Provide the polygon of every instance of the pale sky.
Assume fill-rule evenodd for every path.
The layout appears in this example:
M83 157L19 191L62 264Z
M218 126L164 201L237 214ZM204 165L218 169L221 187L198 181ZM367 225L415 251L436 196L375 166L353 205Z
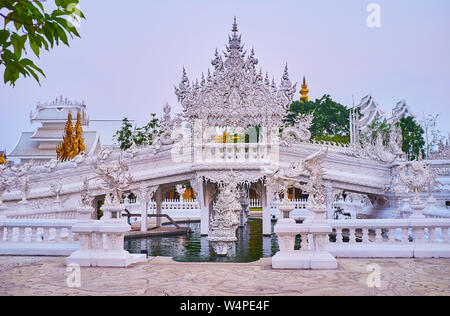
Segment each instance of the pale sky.
M90 119L136 119L139 125L147 123L152 112L162 115L162 105L169 102L177 113L180 109L172 86L179 84L183 65L191 79L199 77L210 68L215 49L224 50L230 33L233 17L237 16L239 30L246 48L254 48L261 67L279 82L284 65L288 63L291 80L300 82L305 74L310 90L310 98L319 98L327 92L337 101L351 107L353 94L357 102L370 92L384 111L389 112L399 100L405 99L413 112L421 119L423 113L440 114L438 125L445 135L450 129L450 120L448 94L450 82L450 0L391 0L375 1L381 6L381 28L369 28L366 23L368 13L365 8L373 1L355 0L338 1L334 0L296 1L234 0L220 1L182 0L156 1L80 0L80 6L87 18L78 29L83 38L71 40L71 48L61 46L48 53L43 53L37 64L43 68L48 78L42 78L41 86L31 79L20 79L14 88L0 83L0 150L11 151L19 138L21 132L35 130L29 123L29 112L35 108L36 103L51 101L61 94L72 100L85 100Z

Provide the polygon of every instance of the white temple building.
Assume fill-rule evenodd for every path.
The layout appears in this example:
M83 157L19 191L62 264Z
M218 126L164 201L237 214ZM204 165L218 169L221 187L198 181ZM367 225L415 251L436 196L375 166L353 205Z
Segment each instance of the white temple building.
M36 105L35 111L30 111L30 124L41 124L35 131L27 132L22 133L17 143L7 157L14 159L19 159L21 163L26 163L31 161L40 162L47 162L56 158L56 148L62 142L64 133L65 126L67 122L69 112L72 113L73 126L75 124L78 111L81 115L81 122L86 149L88 155L99 152L102 146L108 146L113 145L112 135L120 128L121 120L91 120L87 114L87 108L85 102L72 102L62 96L50 102Z
M181 82L174 90L183 112L173 117L169 104L164 107L164 115L160 121L161 133L156 134L151 145L133 145L126 151L101 145L98 132L85 131L85 138L88 154L58 164L54 148L60 140L69 109L83 111L85 127L89 123L84 104L73 104L61 99L47 105L39 105L31 119L43 125L33 133L24 133L10 156L29 162L9 169L0 169L0 180L11 185L0 193L3 205L4 226L6 230L3 254L24 253L10 236L15 229L20 234L30 227L26 219L50 219L41 223L45 235L49 228L69 231L79 235L81 242L71 241L71 249L61 248L64 254L72 254L68 263L96 266L112 265L111 261L99 261L113 258L123 267L135 260L123 251L123 236L131 229L121 218L127 206L122 203L122 193L136 192L143 233L147 231L146 221L149 215L157 216L156 225L160 227L164 201L168 191L189 185L195 192L201 235L206 236L218 254L224 254L236 240L236 226L245 225L251 191L255 192L262 212L262 235L277 234L280 241L280 254L275 268L336 268L337 264L330 254L336 257L450 257L448 206L450 202L450 159L447 148L443 144L437 160L407 161L401 147L402 139L398 128L392 128L388 144L379 137L372 141L360 142L360 131L377 120L386 118L371 95L363 98L359 106L364 118L350 114L352 143L346 144L312 140L310 131L312 116L300 117L293 126L285 127L283 120L296 92L296 85L290 80L287 65L278 84L256 67L259 63L253 50L245 52L235 20L223 55L216 51L209 70L198 80L190 79L183 68ZM369 217L362 219L341 220L334 218L333 206L342 195L366 196L364 204ZM286 194L289 189L297 189L309 195L303 205L306 211L301 225L291 219L295 207ZM215 142L219 129L247 135L232 142ZM37 242L33 232L24 249L35 251ZM295 235L303 235L300 253L294 251ZM282 216L272 231L274 206ZM406 114L405 106L400 104L394 114L396 118ZM98 202L105 202L100 220L97 211ZM45 164L35 164L38 156L50 161ZM54 242L48 247L65 246L61 240L60 244ZM392 217L379 216L387 210ZM155 214L148 213L153 202ZM310 264L314 258L319 259L314 267ZM402 211L407 219L397 218ZM442 210L442 214L434 212L434 208Z

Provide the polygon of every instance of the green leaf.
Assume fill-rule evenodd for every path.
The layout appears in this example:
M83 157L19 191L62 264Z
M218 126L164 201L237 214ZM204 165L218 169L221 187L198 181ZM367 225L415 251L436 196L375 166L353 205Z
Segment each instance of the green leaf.
M20 74L16 66L12 65L7 65L4 72L4 83L9 83L14 86L16 82L20 75Z
M0 47L4 45L7 41L10 35L10 32L6 30L0 30Z
M27 39L27 35L20 36L16 33L15 33L11 35L11 40L14 50L14 54L20 59L22 55L22 53L24 49L25 43Z

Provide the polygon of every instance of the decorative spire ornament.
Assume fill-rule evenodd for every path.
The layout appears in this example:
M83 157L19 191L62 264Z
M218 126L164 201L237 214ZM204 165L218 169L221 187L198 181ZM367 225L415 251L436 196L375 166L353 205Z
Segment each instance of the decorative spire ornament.
M305 76L303 76L303 81L300 92L301 95L300 100L302 102L308 102L309 100L309 96L308 98L309 89L308 91L307 86Z
M7 164L8 162L4 156L4 152L0 152L0 165L3 164Z
M68 118L65 129L64 133L63 140L57 148L56 147L57 158L60 162L71 160L80 154L82 154L86 149L84 142L83 133L81 123L81 113L82 112L78 111L77 116L77 120L75 126L75 132L72 123L72 114L69 110Z
M57 158L61 162L69 160L73 158L74 157L73 148L73 143L74 137L72 121L72 115L71 111L69 111L68 116L68 118L65 129L62 143L56 148Z
M77 115L77 119L75 127L74 144L74 152L76 153L74 157L85 152L86 148L84 143L83 132L81 122L81 111L78 111Z

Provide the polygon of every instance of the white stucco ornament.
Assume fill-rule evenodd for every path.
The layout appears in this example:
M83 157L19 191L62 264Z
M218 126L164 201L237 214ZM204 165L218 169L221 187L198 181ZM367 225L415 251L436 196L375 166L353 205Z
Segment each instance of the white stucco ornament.
M236 240L236 230L239 225L239 215L242 207L238 199L239 194L236 183L231 180L225 183L219 184L219 191L216 202L213 205L213 210L210 222L210 230L207 238L214 250L219 255L226 255L228 251Z
M184 119L193 125L195 120L201 120L205 126L233 127L264 126L281 126L287 109L292 102L293 95L296 91L296 86L291 83L286 65L279 87L275 83L273 79L270 83L268 75L264 77L261 70L257 71L256 66L258 62L253 49L248 56L241 42L241 37L238 33L237 24L235 19L232 29L232 34L229 38L229 42L224 53L224 59L216 50L215 57L211 62L214 68L213 74L208 70L207 76L202 75L201 81L190 82L183 68L182 81L175 89L178 100L182 105Z
M50 189L51 191L55 196L54 204L61 206L61 202L60 195L62 190L63 184L62 180L63 179L59 178L58 179L50 184Z
M15 178L13 182L15 187L19 189L20 190L22 195L22 199L19 203L24 205L29 203L28 202L27 200L30 188L29 185L29 176L30 170L33 166L32 162L28 163L27 163L19 165L15 165L11 167L11 171L14 173Z
M281 136L280 145L285 146L289 146L293 143L308 142L311 138L311 134L310 129L314 116L312 113L307 115L300 115L296 118L293 126L288 126L283 129Z
M117 154L117 160L107 160L112 153L110 149L104 149L99 154L96 159L91 163L91 170L97 174L96 178L100 179L100 184L102 188L113 194L113 199L112 204L116 205L120 204L121 197L124 190L128 189L129 185L133 182L133 178L130 174L128 164L124 162L123 152L119 150ZM104 201L108 203L108 200Z
M420 156L419 159L415 161L405 162L398 167L399 177L406 186L408 190L415 193L414 198L412 201L412 205L422 205L423 203L419 196L419 192L423 192L429 189L430 186L436 184L436 176L434 172L425 164Z

